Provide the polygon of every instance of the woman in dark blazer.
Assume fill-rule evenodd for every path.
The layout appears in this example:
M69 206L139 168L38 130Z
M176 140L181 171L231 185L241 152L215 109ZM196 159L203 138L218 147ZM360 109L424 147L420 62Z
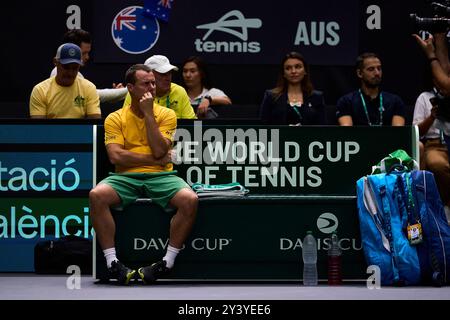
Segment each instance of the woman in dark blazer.
M294 52L290 52L284 57L280 66L280 73L276 87L265 92L263 101L260 110L260 118L264 124L281 125L326 125L326 113L323 95L320 91L314 90L309 75L309 68L304 58L300 53Z

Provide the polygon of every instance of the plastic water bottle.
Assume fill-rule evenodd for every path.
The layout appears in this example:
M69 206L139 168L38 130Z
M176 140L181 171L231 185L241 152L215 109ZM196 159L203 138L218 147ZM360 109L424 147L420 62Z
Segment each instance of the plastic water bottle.
M315 286L318 284L317 261L317 243L311 231L307 231L307 234L304 239L302 245L303 270L303 284L306 286Z
M329 249L328 250L328 285L338 285L342 284L342 270L341 251L337 234L333 232Z

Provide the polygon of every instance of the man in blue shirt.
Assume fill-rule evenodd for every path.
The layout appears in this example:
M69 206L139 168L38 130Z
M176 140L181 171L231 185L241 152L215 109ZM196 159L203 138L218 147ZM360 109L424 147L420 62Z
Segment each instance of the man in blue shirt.
M356 73L361 83L361 87L357 90L345 95L338 100L336 113L338 120L340 126L351 126L355 125L360 126L403 126L405 123L405 105L400 97L389 92L381 91L380 86L382 78L382 71L381 62L378 56L373 53L364 53L357 57L356 69Z

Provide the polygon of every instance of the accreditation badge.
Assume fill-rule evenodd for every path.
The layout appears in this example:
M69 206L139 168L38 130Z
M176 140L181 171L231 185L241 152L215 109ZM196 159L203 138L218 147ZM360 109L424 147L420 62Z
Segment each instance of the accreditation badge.
M420 244L423 240L423 236L421 223L419 221L418 223L411 225L409 223L407 227L408 239L411 245L415 245Z

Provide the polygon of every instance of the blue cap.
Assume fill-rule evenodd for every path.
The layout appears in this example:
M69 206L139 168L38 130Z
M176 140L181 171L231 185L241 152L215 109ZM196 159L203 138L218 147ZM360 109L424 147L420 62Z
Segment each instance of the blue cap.
M57 49L56 58L61 64L78 63L76 64L82 65L81 56L81 48L76 45L72 43L67 43L63 44Z

